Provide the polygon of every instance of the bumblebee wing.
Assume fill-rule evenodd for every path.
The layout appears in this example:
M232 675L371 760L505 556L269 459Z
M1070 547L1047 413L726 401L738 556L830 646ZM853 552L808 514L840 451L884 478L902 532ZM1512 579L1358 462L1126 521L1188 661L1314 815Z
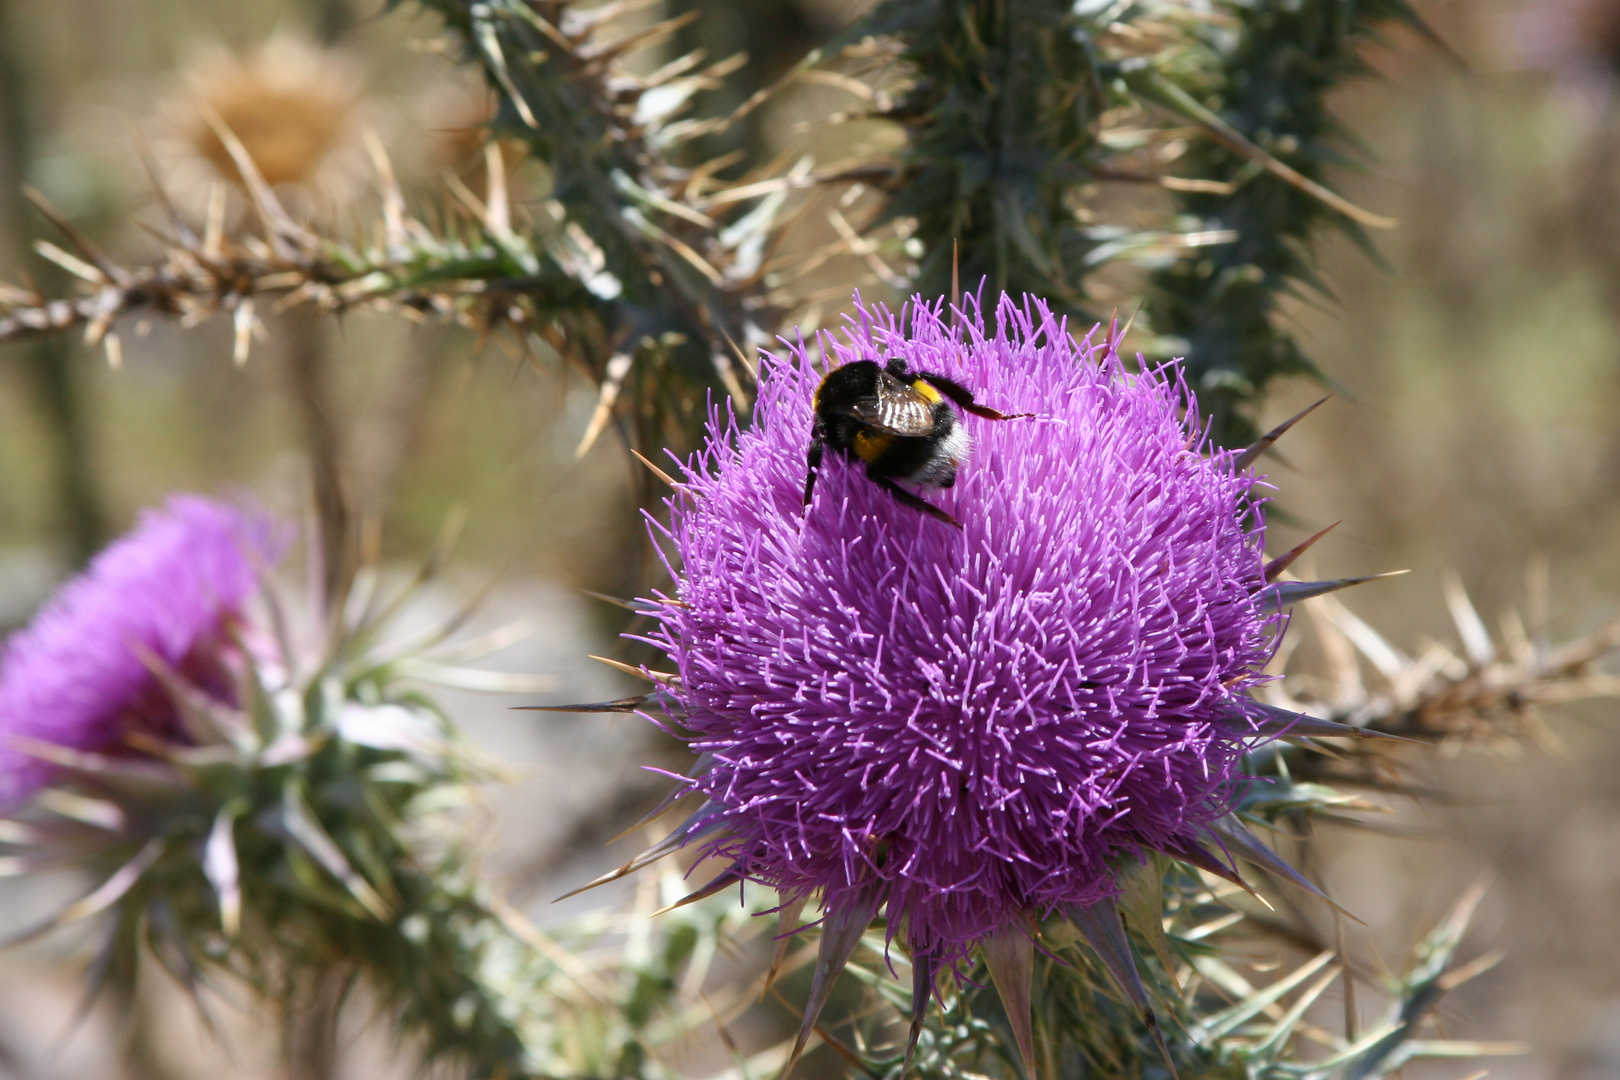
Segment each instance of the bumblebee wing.
M886 371L879 372L875 393L838 410L871 428L901 437L918 437L930 434L935 428L934 405L909 386Z

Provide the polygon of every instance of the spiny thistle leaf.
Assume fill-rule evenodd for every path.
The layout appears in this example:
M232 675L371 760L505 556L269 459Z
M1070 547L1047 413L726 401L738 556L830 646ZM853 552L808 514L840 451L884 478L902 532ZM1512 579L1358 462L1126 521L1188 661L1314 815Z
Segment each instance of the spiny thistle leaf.
M1346 139L1326 108L1331 91L1367 71L1359 51L1383 23L1417 20L1405 0L1350 5L1337 0L1261 0L1204 7L1148 2L1078 5L1058 0L889 0L858 25L868 33L893 35L911 72L906 90L874 114L900 123L909 138L899 169L883 185L889 200L867 223L867 232L898 227L922 248L907 284L929 297L948 295L956 251L966 284L1043 295L1063 313L1097 318L1090 280L1110 262L1135 262L1153 275L1144 322L1154 360L1186 355L1189 380L1221 445L1252 439L1250 412L1274 378L1315 370L1278 319L1279 298L1299 286L1318 287L1308 247L1324 226L1337 225L1365 244L1362 226L1388 227L1392 220L1357 207L1324 184L1324 173ZM1091 218L1098 183L1159 187L1180 205L1151 230Z
M1337 0L1256 0L1222 5L1223 26L1211 23L1182 56L1198 74L1177 84L1161 70L1143 74L1173 88L1182 104L1242 138L1193 141L1180 171L1197 178L1234 183L1232 190L1171 189L1182 208L1209 228L1234 232L1234 242L1202 249L1153 274L1149 315L1155 332L1175 341L1170 351L1187 356L1189 377L1214 425L1216 440L1231 446L1253 436L1246 410L1276 378L1315 371L1312 363L1277 319L1280 298L1298 285L1317 287L1308 245L1324 227L1337 227L1370 249L1356 216L1347 216L1350 208L1273 170L1246 177L1244 170L1256 148L1311 184L1319 184L1347 139L1326 105L1332 91L1368 70L1361 51L1385 23L1418 21L1406 0L1348 3Z

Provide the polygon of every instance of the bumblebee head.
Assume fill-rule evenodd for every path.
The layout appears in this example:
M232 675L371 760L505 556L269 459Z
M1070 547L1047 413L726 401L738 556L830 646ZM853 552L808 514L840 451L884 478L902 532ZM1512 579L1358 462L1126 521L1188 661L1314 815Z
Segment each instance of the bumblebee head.
M877 391L881 367L873 361L862 360L848 363L833 369L824 376L813 397L813 409L820 417L828 411L849 408L860 400L873 397Z

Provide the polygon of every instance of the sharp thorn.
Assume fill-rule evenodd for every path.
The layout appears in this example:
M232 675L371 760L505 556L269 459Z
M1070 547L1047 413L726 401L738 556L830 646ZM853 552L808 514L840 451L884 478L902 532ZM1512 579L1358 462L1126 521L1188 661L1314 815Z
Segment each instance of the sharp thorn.
M657 843L621 866L575 889L556 897L552 902L556 903L620 879L678 850L688 842L724 824L719 806L709 801L695 811L687 820Z
M134 120L126 116L126 123L149 181L177 239L181 246L189 250L197 247L198 239L190 224L179 213L162 182L151 146Z
M1276 613L1293 604L1364 583L1402 575L1411 572L1407 570L1397 570L1369 576L1324 581L1302 582L1287 581L1267 586L1255 595L1263 613Z
M1267 433L1233 459L1233 470L1240 472L1250 466L1293 426L1335 395L1329 394L1287 420Z
M629 826L610 837L604 842L611 844L655 821L684 798L697 792L693 786L682 784L667 793L658 803ZM702 775L713 761L713 752L706 752L699 757L688 778L695 778Z
M1336 521L1313 535L1290 550L1267 563L1264 569L1266 583L1272 583L1315 543L1343 521Z
M1115 342L1115 347L1127 337L1134 325L1134 323L1145 307L1146 299L1139 301L1137 308L1130 316ZM1174 1075L1174 1069L1171 1065L1172 1074Z
M1267 846L1238 819L1229 814L1208 824L1207 828L1235 854L1260 867L1273 875L1289 882L1307 892L1336 911L1362 925L1366 923L1339 905L1317 886Z
M926 1019L928 1004L933 994L937 963L931 954L918 955L913 954L911 958L913 969L913 1002L905 1054L901 1077L909 1075L914 1052Z
M296 254L289 244L293 239L304 240L308 236L293 221L282 206L244 145L216 111L205 104L198 103L199 112L226 150L237 170L256 213L265 227L267 238L282 257L291 257Z
M751 361L745 352L725 329L721 326L720 331L728 346L751 379L757 382L758 378L758 372L757 365Z
M611 419L614 407L633 362L634 354L628 351L614 354L607 362L599 389L598 401L574 454L575 460L582 459L605 429Z
M761 1001L769 991L779 972L791 939L802 928L800 922L808 897L800 897L799 899L784 902L779 909L779 923L772 962L766 973L761 993Z
M688 487L670 476L638 451L633 449L629 452L659 479L676 491L685 491Z
M1282 737L1331 738L1354 738L1405 743L1415 745L1429 745L1421 741L1365 727L1345 724L1299 712L1251 701L1246 708L1246 712L1233 713L1233 722L1244 722L1252 718L1257 721L1259 734Z
M633 713L646 706L666 707L667 695L661 692L655 692L649 694L608 701L589 703L578 703L549 706L513 706L512 711L542 711L576 713Z
M41 192L29 185L24 185L21 190L25 198L64 235L70 243L111 282L122 284L129 282L129 274L103 254L92 242L76 229L46 198Z
M594 659L628 675L660 685L668 685L679 681L679 676L672 673L655 672L643 667L636 667L614 659L588 653L590 659Z
M740 864L734 863L719 874L707 884L691 892L674 902L651 913L652 918L707 898L744 879Z

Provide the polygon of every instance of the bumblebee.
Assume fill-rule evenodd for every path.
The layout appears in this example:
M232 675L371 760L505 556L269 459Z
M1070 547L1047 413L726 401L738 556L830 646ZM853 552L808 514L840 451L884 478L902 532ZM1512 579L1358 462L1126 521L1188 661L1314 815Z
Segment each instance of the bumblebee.
M903 358L890 357L883 366L871 360L854 361L833 369L822 380L812 401L815 417L808 449L804 505L809 506L823 452L828 447L865 464L866 476L902 503L959 529L961 524L944 511L895 484L897 478L925 487L948 488L954 485L958 468L967 458L971 443L956 408L986 419L1008 420L1033 414L1005 414L975 403L971 391L949 378L926 372L911 373Z

